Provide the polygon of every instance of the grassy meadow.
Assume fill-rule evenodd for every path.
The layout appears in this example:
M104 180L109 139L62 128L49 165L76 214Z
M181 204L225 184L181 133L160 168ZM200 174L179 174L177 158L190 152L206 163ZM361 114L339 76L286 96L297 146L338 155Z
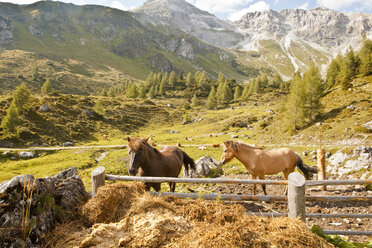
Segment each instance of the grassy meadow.
M143 105L141 100L125 100L121 98L106 99L107 103L106 108L105 121L94 121L83 119L79 119L82 123L90 127L90 138L76 143L74 145L126 145L125 137L146 137L150 135L153 142L159 146L181 144L184 151L195 159L208 155L219 160L223 148L213 148L208 145L207 150L199 150L198 146L204 144L215 144L231 139L257 145L266 149L272 149L285 146L290 147L300 154L304 151L312 152L321 146L332 152L352 146L346 146L340 142L349 136L361 139L365 137L365 144L371 143L371 137L361 128L361 124L366 123L370 117L370 103L367 99L371 91L371 84L362 84L353 91L343 95L338 89L328 93L324 100L330 102L325 106L323 125L319 127L314 124L291 136L283 131L282 126L283 119L281 111L284 99L280 94L271 93L260 95L253 95L250 100L241 104L236 102L225 108L216 110L207 110L201 106L185 110L182 106L186 103L186 99L153 99L154 105ZM13 160L0 155L0 182L22 174L33 174L37 177L52 176L72 166L76 166L87 188L91 189L90 174L93 169L99 166L105 166L107 174L127 175L128 150L124 148L99 148L95 149L81 149L50 151L36 151L36 158L30 159L19 159ZM67 105L71 101L75 101L76 108L83 107L82 103L91 106L100 98L74 96L70 97L56 96L57 100L61 105ZM225 174L248 174L243 165L236 159L224 166ZM58 123L59 119L48 112L43 118ZM309 165L315 165L317 161L309 156L304 158L305 163ZM71 116L63 123L57 124L62 126L69 122L74 122L73 111L67 113ZM122 115L123 120L129 125L119 125L114 119ZM248 128L234 125L240 121L250 123ZM192 123L182 124L186 114L190 117ZM355 112L345 107L352 104L356 107ZM263 126L264 119L271 116L270 120ZM56 99L42 99L50 102ZM230 138L236 134L239 138ZM350 127L345 134L345 127ZM29 129L36 128L30 125ZM171 102L172 108L168 106Z

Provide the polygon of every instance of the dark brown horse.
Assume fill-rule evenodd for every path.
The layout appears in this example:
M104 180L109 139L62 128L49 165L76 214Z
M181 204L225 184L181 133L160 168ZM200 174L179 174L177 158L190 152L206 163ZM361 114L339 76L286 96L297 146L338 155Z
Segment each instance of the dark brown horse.
M189 175L190 169L195 169L194 160L191 158L184 152L176 146L165 146L159 150L155 148L148 143L148 138L136 138L130 139L128 136L129 155L130 159L129 164L129 174L134 176L138 173L139 176L164 177L178 177L178 176L184 163L186 175ZM160 190L161 183L145 183L146 189L148 191L151 187L158 191ZM175 192L175 183L169 183L171 192Z

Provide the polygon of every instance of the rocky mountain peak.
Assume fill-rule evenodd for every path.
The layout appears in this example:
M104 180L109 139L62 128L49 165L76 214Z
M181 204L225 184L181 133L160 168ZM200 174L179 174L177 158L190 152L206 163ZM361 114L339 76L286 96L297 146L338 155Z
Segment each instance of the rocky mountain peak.
M220 19L213 15L205 11L199 9L183 0L148 0L140 7L133 10L136 18L144 24L149 23L155 25L168 26L180 29L184 32L194 36L212 45L226 47L232 47L239 43L242 39L242 34L235 32L236 28L233 24Z

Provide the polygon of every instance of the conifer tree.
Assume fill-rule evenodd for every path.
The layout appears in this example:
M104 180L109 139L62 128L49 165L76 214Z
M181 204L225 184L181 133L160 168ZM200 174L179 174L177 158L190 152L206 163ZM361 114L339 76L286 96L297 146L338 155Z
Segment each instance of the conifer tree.
M191 72L189 72L186 77L186 87L193 90L194 83L194 79Z
M360 59L354 52L351 46L349 49L345 57L344 62L341 68L341 86L343 90L347 90L347 89L351 88L352 84L351 83L358 73L359 73Z
M191 105L192 107L196 107L200 105L200 102L195 93L193 97L191 100Z
M108 95L109 97L113 97L117 94L115 94L115 89L112 87L110 87L108 91Z
M290 88L290 92L286 106L286 124L289 131L293 131L304 126L306 122L306 118L307 114L306 111L306 107L307 97L305 89L301 76L297 74L293 79Z
M108 95L107 91L104 89L103 88L100 94L100 96L104 96L107 97Z
M20 123L20 121L16 104L15 105L14 99L11 103L10 107L9 107L5 116L2 120L1 122L1 126L3 129L5 133L14 134L16 133L16 128Z
M151 87L148 93L147 94L148 97L154 98L155 96L155 91L154 86L151 86Z
M162 80L160 85L159 88L159 93L161 96L165 96L166 94L166 81L164 80Z
M257 79L252 79L249 84L248 95L249 96L253 94L253 93L257 93L258 83L258 79L256 80Z
M228 82L226 79L223 87L223 104L227 104L231 102L233 100L234 96L234 95L231 88L229 87Z
M322 110L322 106L320 101L323 96L324 92L324 88L323 81L321 77L321 75L317 67L316 68L314 64L313 63L309 70L304 74L303 79L303 83L305 88L306 96L306 101L307 99L306 105L307 111L306 109L307 118L309 121L313 121L316 116L316 115L320 114Z
M159 95L159 87L157 86L155 86L154 93L155 97Z
M234 100L238 100L241 96L242 95L242 91L240 86L236 86L234 92Z
M181 71L178 76L177 81L178 83L182 83L183 81L184 80L182 71Z
M223 105L223 96L224 86L224 82L220 81L218 85L216 94L217 100L218 105Z
M249 85L247 84L245 84L241 95L241 100L245 101L248 100L249 96L248 92L249 90Z
M42 96L43 95L50 95L48 94L52 93L53 89L49 79L47 79L44 83L41 89Z
M199 87L200 91L205 92L207 90L208 86L207 79L206 75L204 71L203 70L200 74L198 84L198 89Z
M225 77L223 73L221 72L220 71L218 77L217 82L224 82L225 81Z
M337 85L340 71L340 63L339 65L340 58L336 59L333 59L330 64L327 71L326 80L326 85L329 89ZM340 56L339 54L338 56Z
M147 90L151 89L150 88L153 84L154 73L151 71L146 78L145 83L145 89Z
M13 94L13 101L16 107L19 114L22 114L27 112L31 107L32 98L31 95L31 91L28 89L26 84L24 83L17 87L16 88Z
M273 80L272 81L270 87L274 89L275 91L275 89L279 89L281 86L283 82L283 80L279 73L276 73Z
M177 81L176 74L173 70L170 74L169 79L169 85L171 89L175 89L175 88Z
M127 90L126 93L126 97L129 98L137 98L139 94L138 89L136 85L136 84L133 83Z
M367 76L372 75L372 53L365 55L362 60L360 72L361 72L363 76Z
M93 108L93 110L97 113L102 116L105 114L105 111L102 99L98 99L98 100L95 104Z
M139 96L141 99L145 99L146 97L146 89L144 85L142 85L140 86L138 92L139 90Z
M217 98L215 89L212 85L211 91L210 91L206 105L208 109L215 109L217 106Z

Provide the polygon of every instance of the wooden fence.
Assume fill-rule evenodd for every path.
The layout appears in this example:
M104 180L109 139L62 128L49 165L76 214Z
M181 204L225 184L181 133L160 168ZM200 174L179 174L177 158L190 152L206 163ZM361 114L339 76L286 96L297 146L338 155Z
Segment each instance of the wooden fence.
M208 200L214 200L219 199L225 201L280 201L288 203L288 213L247 213L250 214L272 216L277 216L300 217L304 222L306 217L313 218L371 218L372 214L311 214L305 212L305 202L365 202L372 203L372 196L361 197L349 196L305 196L305 186L312 186L339 185L353 185L372 184L372 179L362 180L330 180L306 181L302 174L294 172L289 175L288 181L280 180L257 180L235 179L207 178L181 178L159 177L146 177L128 176L106 175L104 167L99 167L92 171L92 193L95 194L98 188L105 184L105 180L122 181L136 181L158 183L168 182L183 183L193 183L238 184L260 184L283 185L288 185L288 196L282 195L247 195L225 194L209 194L187 193L155 192L148 192L151 194L165 196L171 195L183 198L190 198L194 199L201 198ZM324 234L351 235L365 235L372 236L372 231L328 230L324 230Z

